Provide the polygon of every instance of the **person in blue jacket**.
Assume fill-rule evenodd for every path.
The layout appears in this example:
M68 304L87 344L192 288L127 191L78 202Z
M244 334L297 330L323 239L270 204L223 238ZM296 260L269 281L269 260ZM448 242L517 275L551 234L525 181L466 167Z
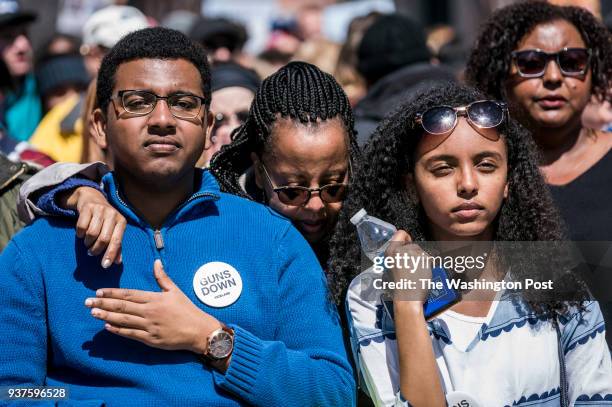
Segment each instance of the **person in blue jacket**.
M179 405L342 406L355 404L355 382L344 348L337 312L327 291L325 277L310 247L288 220L263 205L222 192L211 173L194 168L213 123L210 111L210 78L205 52L176 30L149 28L127 35L104 57L98 78L97 102L100 107L93 114L95 140L110 154L115 170L103 178L104 190L113 206L127 219L122 252L123 262L103 270L98 257L89 255L86 246L75 234L74 219L42 217L16 235L0 256L0 293L0 386L57 386L67 389L70 402L77 405Z

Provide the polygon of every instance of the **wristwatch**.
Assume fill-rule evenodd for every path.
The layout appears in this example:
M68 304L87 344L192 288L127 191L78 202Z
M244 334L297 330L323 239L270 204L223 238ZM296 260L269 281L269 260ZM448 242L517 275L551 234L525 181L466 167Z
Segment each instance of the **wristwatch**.
M212 332L207 339L207 346L206 350L202 356L205 360L213 362L225 359L232 354L234 342L234 330L222 324L222 327Z

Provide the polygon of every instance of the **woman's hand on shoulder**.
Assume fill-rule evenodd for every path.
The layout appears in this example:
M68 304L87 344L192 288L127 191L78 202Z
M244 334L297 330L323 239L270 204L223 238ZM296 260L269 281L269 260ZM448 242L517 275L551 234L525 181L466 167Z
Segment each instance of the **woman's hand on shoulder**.
M125 217L111 205L100 191L90 187L79 187L60 198L59 206L78 211L78 219L75 232L79 238L83 238L89 254L96 256L104 252L102 259L102 268L109 268L113 263L120 264L122 260L121 249L123 236L127 223Z

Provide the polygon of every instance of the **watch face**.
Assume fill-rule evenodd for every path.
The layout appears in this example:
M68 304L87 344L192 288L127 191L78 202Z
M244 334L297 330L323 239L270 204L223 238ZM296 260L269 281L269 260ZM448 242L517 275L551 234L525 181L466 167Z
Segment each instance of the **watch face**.
M233 343L232 336L228 332L222 331L217 333L210 338L209 349L209 355L216 359L221 359L225 358L231 354L233 347Z

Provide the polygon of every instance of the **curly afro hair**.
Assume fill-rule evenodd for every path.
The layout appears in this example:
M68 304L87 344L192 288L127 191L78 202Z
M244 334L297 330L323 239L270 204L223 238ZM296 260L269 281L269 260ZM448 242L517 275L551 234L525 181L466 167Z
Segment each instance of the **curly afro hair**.
M98 75L96 101L98 106L105 112L110 101L115 83L115 76L120 64L139 59L184 59L191 62L200 72L202 91L208 107L211 97L211 88L210 71L205 50L199 45L180 32L175 30L159 27L153 27L136 31L125 36L116 44L102 60Z
M428 223L425 213L416 196L407 192L404 184L405 174L412 173L416 161L415 152L423 133L421 126L416 123L416 114L435 106L463 106L477 100L486 99L485 95L471 87L449 83L425 91L405 102L393 113L384 119L365 148L362 161L352 190L344 203L335 232L330 243L330 260L328 272L328 280L334 300L341 304L351 280L361 272L361 257L359 239L354 226L350 222L349 218L361 208L365 208L369 214L387 221L408 232L414 241L426 241L428 237ZM495 241L562 241L565 236L565 230L537 165L538 160L536 146L529 133L514 119L508 118L499 128L508 151L508 196L503 203L496 220ZM520 280L540 275L538 270L531 266L533 259L524 258L520 264L512 262L512 274ZM527 296L525 300L536 309L543 312L566 309L567 303L552 299L542 305L542 297L532 298ZM568 283L564 274L565 292L573 294L582 299L585 293L572 277Z
M608 91L612 85L612 36L605 26L601 23L589 12L583 8L555 6L542 0L532 0L517 3L500 9L491 15L483 26L467 63L466 78L469 83L494 98L506 100L506 83L511 67L512 60L511 55L523 38L534 30L537 25L560 20L568 21L576 27L587 47L592 50L591 67L593 75L593 84L592 93L602 100L606 98Z

